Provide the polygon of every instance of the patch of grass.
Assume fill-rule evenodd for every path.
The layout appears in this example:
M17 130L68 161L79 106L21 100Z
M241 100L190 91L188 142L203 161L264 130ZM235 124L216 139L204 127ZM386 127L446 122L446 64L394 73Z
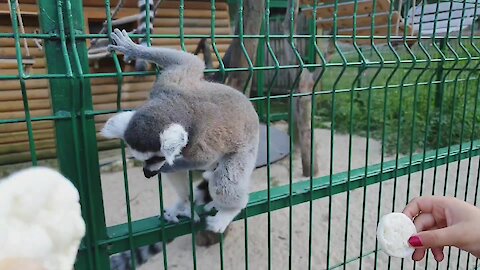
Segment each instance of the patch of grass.
M318 109L317 114L328 121L332 121L335 131L358 134L365 136L368 129L372 138L380 139L385 136L385 150L390 153L398 152L403 153L408 153L410 149L417 150L423 148L432 149L480 138L480 133L473 130L473 123L477 123L476 129L480 128L480 101L476 100L479 72L474 69L474 63L463 60L456 62L450 59L443 64L443 72L439 68L439 63L420 63L413 65L405 60L413 60L410 54L405 53L400 54L401 61L387 65L382 68L366 66L363 70L356 67L346 67L343 71L340 67L331 68L325 72L322 82L322 91L335 91L334 103L332 99L333 94L321 95L318 99ZM418 59L427 59L418 48L414 52ZM430 53L432 58L440 59L439 53ZM479 107L475 116L474 114L475 106ZM337 56L333 61L340 61ZM349 63L356 59L348 59Z

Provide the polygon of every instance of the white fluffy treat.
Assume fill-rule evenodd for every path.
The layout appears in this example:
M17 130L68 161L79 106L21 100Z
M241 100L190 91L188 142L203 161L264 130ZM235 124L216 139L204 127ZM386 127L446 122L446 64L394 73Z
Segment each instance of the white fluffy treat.
M17 172L5 179L0 179L0 270L26 269L45 270L71 270L73 266L80 242L85 232L85 224L82 217L78 191L70 181L59 173L49 168L35 167Z
M377 228L377 238L382 250L390 256L401 258L406 258L411 256L415 249L409 245L408 241L411 236L417 233L415 226L411 219L403 213L390 213L381 218Z

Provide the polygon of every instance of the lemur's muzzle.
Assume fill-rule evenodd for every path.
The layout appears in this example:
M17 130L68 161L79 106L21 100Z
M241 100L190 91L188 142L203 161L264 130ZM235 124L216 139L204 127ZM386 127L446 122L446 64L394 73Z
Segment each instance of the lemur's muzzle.
M162 166L158 166L158 163L162 163L166 160L165 159L164 157L155 156L151 158L147 160L146 159L143 169L144 175L146 178L150 178L156 175L160 172L160 167ZM151 169L154 168L156 169Z
M144 175L146 178L150 178L156 175L161 171L158 170L152 171L145 167L143 169Z

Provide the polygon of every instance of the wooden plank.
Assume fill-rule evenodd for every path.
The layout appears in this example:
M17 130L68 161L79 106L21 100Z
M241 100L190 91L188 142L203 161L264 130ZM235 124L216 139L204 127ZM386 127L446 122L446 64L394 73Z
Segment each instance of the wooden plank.
M116 86L118 82L118 79L114 77L104 77L102 78L93 78L90 80L92 85L92 88L95 88L95 86L102 86L112 84ZM140 77L128 76L123 78L123 84L130 83L152 82L154 82L155 78L155 76L146 76ZM94 73L99 73L99 71L107 72L111 72L115 70L113 66L107 66L99 69L95 69L95 72L91 72ZM130 66L126 66L123 71L131 71L133 68Z
M137 101L146 101L150 92L151 91L138 91L136 92L123 92L121 98L122 102L125 101L130 101L128 102ZM118 94L115 93L111 94L107 94L97 95L93 96L93 101L95 105L98 104L111 104L116 102L117 100L117 95Z
M196 4L187 5L188 1L185 5L184 14L184 18L211 18L210 4L204 8L195 8ZM100 7L104 7L103 3L99 1L100 5L96 6L88 5L84 5L84 13L87 18L92 19L106 19L106 14L105 9ZM161 7L157 10L156 17L173 18L179 18L179 10L178 5L172 5L170 4L164 7ZM118 12L117 17L118 18L135 15L140 11L136 6L134 7L124 7ZM223 5L218 5L217 8L216 18L221 19L229 19L229 13L224 11L228 10L228 6L224 2ZM33 4L22 4L22 12L33 13L39 12L37 6ZM8 3L0 3L0 10L8 10Z
M0 105L0 113L2 112L6 113L11 112L13 113L18 112L24 112L23 100L16 100L18 101L1 102ZM31 99L33 100L29 100L29 106L31 111L41 110L46 109L50 110L51 106L50 105L50 100L48 99L36 100L38 99ZM4 119L8 119L10 118L6 118Z
M373 34L371 32L371 28L369 27L361 28L357 28L355 32L351 29L342 29L338 31L338 35L343 35L352 36L354 33L356 36L387 35L388 33L388 25L380 25L375 27L375 30ZM395 33L396 29L397 29L395 25L391 25L391 34L392 36L396 36L403 35L403 26L402 24L399 28L398 34Z
M337 18L337 29L349 28L353 28L354 22L356 22L356 27L370 27L372 22L372 18L371 14L364 14L357 16L356 21L355 21L353 16L349 16L341 17ZM375 25L383 25L388 24L390 16L389 13L378 13L374 18ZM333 18L329 18L325 19L321 19L316 22L324 29L331 29L333 26ZM401 15L397 12L393 12L391 21L394 25L399 20L401 20Z
M335 6L334 1L329 0L327 1L322 1L323 5L317 6L317 16L323 18L332 18L335 11ZM339 2L338 5L337 16L352 16L354 12L355 8L355 1ZM357 15L368 14L372 13L373 9L373 0L358 0L356 4L357 4ZM377 0L377 4L376 13L387 12L390 10L390 0ZM306 12L312 14L312 9L306 11ZM314 5L312 0L310 5Z
M13 69L18 67L18 63L16 58L6 58L0 57L0 69ZM33 58L27 58L23 57L21 62L24 65L26 65L34 67L38 67L38 65L35 65L35 59Z
M22 100L22 94L19 87L19 89L13 90L0 90L0 106L2 106L2 101L15 101ZM50 97L49 93L49 89L27 89L27 95L29 100L42 99L47 99Z
M144 103L143 99L142 101L128 101L122 102L122 108L125 109L133 109L143 104ZM117 109L116 104L108 103L110 104L98 104L94 105L94 109L97 110L113 110Z
M27 131L20 131L16 132L0 134L0 148L5 148L9 146L4 146L7 144L24 142L28 142L29 140ZM49 138L52 142L55 138L55 133L53 128L48 129L40 130L34 130L34 141L41 140L49 140ZM97 136L99 141L105 141L109 139L104 138L100 133L101 128L103 128L105 121L100 122L102 123L97 123L96 126L97 132ZM25 149L22 150L25 151L29 149L28 144L27 144Z
M21 131L25 131L26 129L26 123L12 123L10 124L2 124L0 129L0 133L8 133ZM48 129L52 129L53 127L53 122L51 121L41 121L39 122L32 122L32 128L35 130ZM1 119L6 119L4 118L0 118Z
M150 91L150 87L146 89L141 89L141 91L127 92L122 92L121 100L125 102L144 101L146 100ZM14 113L19 112L23 113L24 111L23 101L21 100L7 101L0 102L0 113L6 113L10 112ZM116 106L117 94L115 93L109 93L107 94L98 94L93 96L93 101L94 105L111 104ZM37 111L42 110L51 109L50 100L47 94L47 98L39 99L33 99L29 98L29 107L31 111Z
M16 56L16 48L14 47L0 47L0 56ZM41 50L35 47L29 47L30 56L34 57L43 58L44 54L45 53ZM21 50L22 52L22 56L26 57L26 51L24 47L22 46Z
M29 149L29 143L27 142L15 142L17 143L4 144L0 146L0 155L2 155L21 152ZM36 138L35 143L35 150L51 149L55 148L55 140L51 139L47 139L37 140Z
M20 14L23 16L38 16L38 11L24 11L22 8ZM0 7L0 15L9 15L11 14L9 10L2 9L2 7Z
M21 111L16 111L4 112L0 112L0 119L20 119L25 118L25 114L23 110ZM39 117L48 116L52 114L50 109L43 109L39 110L32 110L30 111L31 117ZM2 129L4 128L2 124Z
M185 28L184 30L184 34L187 35L210 35L211 33L211 29L207 28ZM180 29L178 28L154 28L154 34L163 35L179 35L180 33ZM230 29L226 28L219 28L221 29L216 29L215 34L220 35L226 35L230 34Z
M8 23L9 24L5 25L6 24L0 25L0 31L6 33L13 33L13 31L11 25L10 18L8 17ZM34 26L25 25L24 28L26 33L34 33L35 30L40 30L40 27ZM13 40L13 38L9 39L5 39L1 38L0 40ZM0 9L2 4L0 2Z
M2 69L2 75L18 75L18 70L17 68L14 68L10 69ZM35 68L35 67L31 70L30 74L47 74L47 70L44 68Z
M31 156L29 151L24 151L26 152L14 153L8 154L0 156L0 165L3 165L16 163L29 161L31 160ZM46 150L42 150L36 151L37 160L38 159L42 159L51 158L55 157L56 153L56 149L44 149Z
M153 79L152 81L133 83L124 83L122 86L122 93L138 92L143 91L150 91L153 85ZM106 84L104 85L92 85L92 94L93 96L106 94L117 93L117 84Z
M20 89L20 82L17 80L5 80L0 82L0 91L5 90L16 90ZM48 87L48 81L46 80L26 80L25 83L27 89L33 89L44 88ZM2 76L4 71L2 68Z
M86 6L88 7L84 7L84 12L88 19L105 20L106 16L105 9L94 7L90 7ZM192 9L184 9L184 18L211 18L211 10L204 10L200 9L196 10ZM163 8L165 9L159 8L156 13L156 17L165 18L178 18L180 14L178 8ZM122 8L118 13L116 18L120 18L135 15L139 12L138 8ZM226 12L216 12L216 18L221 19L228 19L230 15Z
M26 123L18 123L2 124L2 128L0 129L0 133L1 139L12 135L9 134L24 132L27 135ZM51 131L53 134L54 126L53 121L37 121L32 123L32 127L34 131L34 137L39 132L44 132ZM104 123L112 116L111 114L105 115L99 115L95 117L96 127L99 132Z
M33 14L34 13L38 13L38 8L36 4L32 4L24 3L23 2L22 0L21 8L21 12L24 13L29 13ZM6 1L2 3L0 3L0 10L5 11L9 11L9 9L8 2L7 4ZM7 14L9 15L10 13L8 12Z
M151 41L153 46L169 46L173 45L176 46L180 46L180 39L164 38L152 38ZM185 45L192 45L197 46L200 41L200 38L187 38L189 39L184 39ZM216 40L216 44L225 44L229 45L231 43L231 39L225 39L221 38L223 39L218 39Z
M6 144L18 142L25 142L29 140L27 131L26 130L24 131L20 131L0 134L0 144ZM53 127L49 129L38 130L34 130L34 138L35 140L40 139L50 139L54 138L55 135Z
M184 18L211 18L212 14L210 10L205 10L197 9L199 10L189 9L185 9L184 12ZM156 12L156 17L169 18L177 18L181 15L180 14L178 9L161 9L161 8ZM229 15L228 12L217 12L216 15L216 19L229 19Z
M211 18L185 18L184 21L184 27L194 27L198 28L201 27L205 27L210 28L211 22ZM179 18L170 18L156 17L154 21L154 28L161 27L178 27L180 26L180 22ZM228 28L230 23L228 19L216 19L215 22L215 26L216 28L220 28L224 27Z
M211 5L210 1L185 1L185 8L200 9L210 9ZM105 5L103 1L93 0L83 0L84 6L95 7L104 7ZM159 9L164 8L177 8L178 10L179 5L179 1L175 1L169 0L170 1L165 1L160 5ZM228 4L224 1L221 0L216 2L215 6L217 10L228 10ZM124 6L124 7L131 8L136 8L138 1L134 0L126 0ZM118 0L111 0L110 4L112 8L116 6Z
M15 40L12 38L1 38L0 41L0 47L15 47ZM27 38L27 44L29 48L37 48L37 47L33 38ZM13 30L9 27L4 27L0 26L0 31L6 33L11 33L12 31ZM23 48L24 44L24 39L20 39L20 44ZM26 33L32 33L34 32L30 32L26 31Z
M13 164L13 163L26 162L31 160L30 151L28 150L22 152L12 153L4 155L0 155L0 165ZM42 159L53 158L56 156L56 152L55 148L50 148L48 149L43 149L36 151L37 159ZM119 143L117 140L113 140L103 141L99 140L97 144L99 150L113 149L119 147Z

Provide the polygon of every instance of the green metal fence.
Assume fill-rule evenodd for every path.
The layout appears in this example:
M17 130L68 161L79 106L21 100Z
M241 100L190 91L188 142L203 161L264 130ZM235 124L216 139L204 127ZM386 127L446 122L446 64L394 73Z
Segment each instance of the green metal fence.
M223 72L244 71L256 76L258 82L257 95L251 98L268 130L278 118L289 122L291 155L283 162L284 172L273 164L258 170L258 189L251 194L248 206L237 218L234 232L209 249L195 247L194 235L203 229L203 223L193 224L187 218L176 224L169 224L155 216L139 219L132 218L130 188L137 183L131 179L123 144L121 149L125 203L127 219L124 223L107 226L104 201L106 192L99 167L96 118L125 109L122 102L122 84L125 78L136 76L150 76L162 71L124 72L121 59L112 54L115 72L92 72L88 62L86 40L110 35L112 22L110 2L106 0L103 6L108 30L106 34L86 34L82 0L38 0L40 33L22 33L17 10L23 6L9 0L11 32L0 32L0 44L14 42L17 74L0 73L0 82L19 82L25 117L0 118L0 130L14 124L26 125L31 164L38 165L37 148L33 126L43 122L54 123L57 160L62 173L74 182L80 191L83 214L87 224L87 233L79 251L75 269L110 269L109 255L162 241L163 251L157 269L178 269L179 261L171 262L171 257L183 252L180 268L207 269L205 255L215 261L215 269L434 269L478 269L478 260L453 248L449 249L445 261L438 265L431 257L420 263L389 258L379 251L375 239L375 227L381 215L394 211L401 211L406 202L416 196L427 194L451 195L477 204L480 176L480 115L478 111L480 86L480 54L477 15L480 4L476 1L391 1L384 0L304 1L300 3L300 14L308 14L310 34L270 34L269 19L272 7L296 13L287 1L266 1L262 30L259 35L246 35L241 27L238 35L215 34L216 2L211 0L211 34L186 34L182 31L185 1L180 0L178 9L180 30L178 35L146 33L147 39L178 39L184 48L185 40L204 37L211 40L215 55L219 55L216 41L224 39L259 39L258 59L249 59L250 67L219 68ZM307 96L312 100L311 142L320 147L317 154L311 147L312 162L320 161L320 176L302 177L295 165L300 158L295 149L294 100ZM115 110L94 110L90 81L101 78L115 78L118 83ZM31 116L30 111L29 85L48 78L52 110L49 115ZM27 74L22 48L24 40L42 40L48 71ZM272 95L271 88L281 70L292 70L294 75L289 93ZM295 57L295 64L285 64L277 58L271 46L272 40L285 40ZM302 69L313 71L315 84L308 94L296 91ZM189 245L171 252L167 241L191 235ZM164 183L159 179L157 202L150 202L163 211ZM297 53L296 40L309 40L308 52L304 56ZM244 0L239 0L237 14L242 24ZM134 270L138 263L133 256L131 263ZM295 20L291 19L289 28L293 30ZM262 234L265 241L255 239Z

